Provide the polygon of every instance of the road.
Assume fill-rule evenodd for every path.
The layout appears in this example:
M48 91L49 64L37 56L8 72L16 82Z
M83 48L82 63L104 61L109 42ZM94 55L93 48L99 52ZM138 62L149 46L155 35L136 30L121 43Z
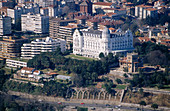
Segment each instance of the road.
M96 109L99 108L104 108L102 109L106 108L110 108L122 110L136 111L137 109L137 107L132 107L124 106L120 106L120 107L115 105L111 105L99 104L93 103L95 104L90 104L86 103L82 104L80 103L76 103L62 102L61 104L65 106L72 106L87 107L95 107ZM47 103L54 105L59 105L58 102L45 101L32 99L25 98L21 98L19 97L15 99L21 101L22 101L30 103L30 102L34 102ZM144 107L144 111L153 111L153 110L145 108Z

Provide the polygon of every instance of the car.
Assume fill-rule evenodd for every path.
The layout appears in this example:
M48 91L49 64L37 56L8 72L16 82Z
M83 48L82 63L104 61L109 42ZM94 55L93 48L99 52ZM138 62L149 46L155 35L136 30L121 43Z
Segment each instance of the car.
M95 110L94 106L93 108L92 106L91 110Z
M62 102L58 102L58 104L62 104Z
M108 104L106 104L106 106L111 106Z
M86 103L79 103L83 105L84 104Z
M118 109L118 106L115 106L116 109Z
M136 108L136 110L140 110L140 108Z
M118 105L118 107L123 107L120 105Z

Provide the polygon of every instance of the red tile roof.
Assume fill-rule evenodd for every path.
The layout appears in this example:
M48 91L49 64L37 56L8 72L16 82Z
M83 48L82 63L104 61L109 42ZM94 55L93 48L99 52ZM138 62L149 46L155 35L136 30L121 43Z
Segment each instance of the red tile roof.
M34 68L24 67L20 70L23 70L30 71L34 70Z
M102 2L97 2L92 5L98 5L111 6L112 4L113 3Z

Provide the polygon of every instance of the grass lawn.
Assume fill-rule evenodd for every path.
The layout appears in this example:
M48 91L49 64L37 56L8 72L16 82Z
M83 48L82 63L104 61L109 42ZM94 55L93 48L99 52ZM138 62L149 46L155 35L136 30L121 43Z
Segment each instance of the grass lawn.
M94 58L91 58L80 56L72 54L70 55L65 56L66 58L70 58L69 57L74 59L83 60L88 60L92 61L93 60L98 60Z
M117 84L116 89L125 89L126 87L126 85L118 85Z

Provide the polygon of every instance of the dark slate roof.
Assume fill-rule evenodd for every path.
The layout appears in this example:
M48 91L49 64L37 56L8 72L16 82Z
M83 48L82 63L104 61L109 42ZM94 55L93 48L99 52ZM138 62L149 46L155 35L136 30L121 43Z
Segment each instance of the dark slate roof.
M102 31L97 30L93 30L91 29L87 31L81 31L84 33L97 34L102 34Z

